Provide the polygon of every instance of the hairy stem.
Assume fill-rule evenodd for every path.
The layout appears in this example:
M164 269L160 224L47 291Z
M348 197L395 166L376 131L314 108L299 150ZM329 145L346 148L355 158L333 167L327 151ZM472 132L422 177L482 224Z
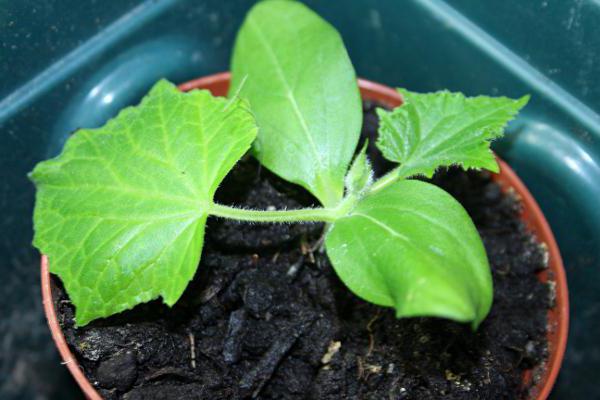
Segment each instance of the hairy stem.
M369 193L374 193L382 189L395 182L401 178L400 171L401 166L394 169L375 181L369 189Z
M340 217L341 207L331 208L311 208L287 210L276 210L272 211L266 210L256 210L239 208L213 203L209 210L209 214L220 217L242 221L263 222L294 222L298 221L317 222L333 222Z

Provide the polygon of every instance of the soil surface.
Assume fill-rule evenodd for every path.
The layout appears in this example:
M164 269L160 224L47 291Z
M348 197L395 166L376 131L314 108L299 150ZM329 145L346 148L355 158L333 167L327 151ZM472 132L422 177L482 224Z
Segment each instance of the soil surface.
M551 304L549 287L536 279L536 272L545 267L546 253L530 236L518 218L519 204L512 196L503 195L487 174L450 171L439 173L433 180L452 194L468 209L484 241L494 274L494 303L490 314L476 333L465 325L435 318L396 319L392 310L371 305L352 295L335 275L324 253L311 249L320 236L321 224L261 225L210 219L201 263L196 276L179 302L171 309L156 301L79 329L72 328L73 308L56 278L57 307L65 335L91 382L106 399L378 399L519 399L527 394L521 386L523 370L542 363L546 355L546 313ZM244 160L234 169L218 193L218 202L257 208L293 208L312 204L314 200L305 192L260 168L254 160ZM377 122L373 104L365 103L364 135L374 144ZM390 167L371 145L370 154L379 174Z

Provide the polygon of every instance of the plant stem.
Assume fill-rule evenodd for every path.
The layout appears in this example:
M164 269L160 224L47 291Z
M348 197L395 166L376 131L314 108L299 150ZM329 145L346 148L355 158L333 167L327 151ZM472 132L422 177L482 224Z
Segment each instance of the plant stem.
M296 222L300 221L313 222L324 222L331 223L344 216L351 210L358 200L358 199L351 196L345 198L334 207L296 209L288 210L261 210L247 209L229 206L216 203L211 204L209 210L209 215L241 221L258 222ZM400 179L400 167L397 167L376 181L368 191L373 194Z
M213 203L210 207L209 214L220 217L242 221L263 222L293 222L297 221L320 222L333 222L340 217L340 208L311 208L287 210L276 210L272 211L266 210L256 210L239 208Z
M400 167L396 167L391 171L386 174L374 182L372 186L369 189L369 193L374 193L384 188L400 179Z

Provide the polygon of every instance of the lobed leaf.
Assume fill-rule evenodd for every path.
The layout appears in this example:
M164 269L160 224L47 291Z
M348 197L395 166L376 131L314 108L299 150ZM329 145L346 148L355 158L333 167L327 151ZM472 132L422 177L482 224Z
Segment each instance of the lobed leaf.
M255 155L263 165L282 178L305 187L326 206L336 205L343 197L345 173L357 146L362 122L361 101L354 70L341 38L334 28L301 3L287 0L271 0L258 3L248 14L238 34L232 58L232 84L230 92L249 100L260 129L254 148Z
M444 191L430 184L419 181L408 180L393 184L375 193L365 196L348 215L334 222L326 238L327 253L339 277L356 295L378 305L394 307L398 317L432 316L448 318L464 322L471 322L475 328L488 314L492 300L492 279L486 253L476 229L467 213L457 201Z
M39 163L30 175L37 187L34 221L35 229L34 245L49 257L50 270L61 278L72 302L76 307L76 323L83 326L95 318L108 316L161 296L167 305L175 304L196 271L202 249L205 221L217 186L242 155L249 149L257 130L253 118L244 101L216 98L206 91L179 92L176 87L165 81L159 81L138 106L125 109L100 129L81 129L68 140L61 155L54 159Z
M483 168L497 173L498 167L495 158L489 147L492 140L502 136L504 127L528 101L528 96L515 100L503 97L491 97L483 96L468 98L462 94L445 91L426 94L421 94L399 89L404 99L404 104L391 111L377 110L380 120L379 136L377 145L387 159L399 163L398 179L419 175L431 177L437 168L442 166L459 165L466 169L473 168L478 169Z

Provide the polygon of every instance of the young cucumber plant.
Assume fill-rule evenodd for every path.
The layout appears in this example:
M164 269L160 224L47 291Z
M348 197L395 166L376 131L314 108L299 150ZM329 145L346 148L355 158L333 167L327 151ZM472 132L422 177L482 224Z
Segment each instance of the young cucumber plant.
M80 326L159 297L170 306L178 300L199 265L206 220L210 216L265 223L312 221L326 222L325 249L338 275L353 293L378 305L394 307L398 317L435 316L471 323L474 328L486 317L492 303L492 281L484 246L471 220L460 204L440 188L408 177L430 176L441 166L499 170L488 144L502 134L504 126L528 100L484 97L467 98L461 94L445 92L419 94L400 89L405 104L392 111L377 110L381 121L377 146L386 158L399 166L375 182L364 146L355 156L361 125L362 111L355 73L338 32L304 5L289 0L272 0L259 3L250 11L238 35L233 55L231 99L219 98L199 89L183 94L167 81L159 81L137 107L126 108L100 129L81 129L69 139L59 157L39 163L30 175L37 187L34 245L48 256L51 271L60 277L76 309L76 323ZM251 147L253 155L272 172L309 190L324 207L292 210L252 210L214 203L215 190L235 164Z

